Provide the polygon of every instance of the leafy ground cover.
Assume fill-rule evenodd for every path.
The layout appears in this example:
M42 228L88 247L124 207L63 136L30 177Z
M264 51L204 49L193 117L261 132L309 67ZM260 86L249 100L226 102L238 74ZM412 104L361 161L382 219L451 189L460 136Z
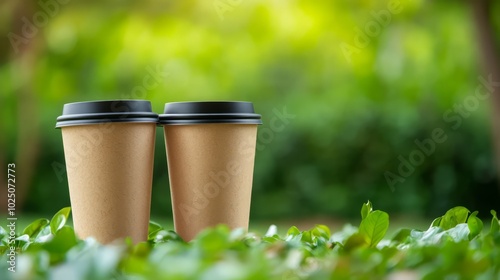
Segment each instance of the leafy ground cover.
M8 229L0 227L1 252L0 279L226 279L430 279L500 279L500 224L495 211L491 211L492 216L491 227L483 229L483 221L477 217L477 213L460 206L451 209L442 216L435 219L426 231L403 228L390 237L385 236L389 226L389 216L385 211L373 210L371 202L362 205L360 227L346 226L333 232L326 226L320 224L305 232L292 227L283 235L278 235L276 226L270 226L266 234L260 235L237 229L232 231L223 225L202 231L193 242L186 243L174 232L166 229L154 222L150 223L148 241L134 245L127 239L108 245L101 245L92 239L80 240L76 238L72 227L66 225L71 208L65 208L56 213L52 219L38 219L26 227L21 234L11 236ZM11 262L13 248L15 252L15 262Z

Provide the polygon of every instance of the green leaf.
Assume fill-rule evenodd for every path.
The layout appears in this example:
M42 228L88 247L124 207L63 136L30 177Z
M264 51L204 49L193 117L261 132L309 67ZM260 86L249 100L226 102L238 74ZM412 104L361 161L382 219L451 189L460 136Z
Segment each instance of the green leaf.
M295 236L300 234L300 230L295 226L293 226L289 228L287 232L287 235L290 236Z
M30 242L29 236L25 234L24 234L22 235L21 235L15 238L15 240L21 241L22 242L26 242L26 243Z
M403 228L398 231L391 240L391 241L401 243L405 241L410 235L412 230L410 229Z
M201 251L206 253L208 256L212 256L217 253L221 252L229 246L229 242L228 238L229 234L229 229L225 226L220 225L215 228L207 229L203 231L195 238L194 243Z
M445 230L452 228L459 224L464 223L467 221L467 217L470 212L467 208L460 206L451 209L446 212L444 216L443 216L439 226Z
M71 207L65 207L57 212L52 218L50 222L51 233L54 234L65 225L66 222L71 211Z
M366 218L361 222L359 229L359 233L363 235L367 243L370 247L374 247L382 240L386 233L388 229L389 225L389 215L385 212L377 210L368 214Z
M269 243L274 243L278 241L280 241L280 239L276 236L264 236L263 235L262 240Z
M245 235L247 231L243 228L238 228L231 230L231 231L229 235L229 239L231 242L236 241L238 241L245 237Z
M155 222L151 221L149 222L148 231L148 240L156 239L155 238L156 236L158 232L159 232L163 229L161 225Z
M312 236L310 231L303 231L302 234L301 241L306 242L313 243L313 236Z
M8 234L6 230L1 226L0 227L0 239L2 242L7 240L8 236Z
M51 240L43 245L45 249L52 253L64 253L68 251L72 247L77 244L77 240L73 228L68 226L64 226L58 230L58 231Z
M372 210L372 205L370 201L368 199L367 203L363 204L361 210L361 214L362 220L365 219Z
M446 234L441 227L430 227L427 231L412 230L410 234L410 239L412 242L416 242L416 244L421 245L433 245L439 243L442 239L445 234Z
M39 243L44 243L49 240L50 240L53 235L51 232L51 230L50 226L46 226L42 228L42 229L37 235L34 239L34 242Z
M491 210L490 213L491 213L493 217L491 222L490 233L496 233L500 231L500 223L497 217L497 214L495 210Z
M327 240L329 239L331 235L330 230L326 225L316 225L314 229L312 231L312 235L318 237L322 237L326 239Z
M465 240L469 241L470 231L468 225L464 223L461 223L454 227L445 231L446 234L450 237L456 242L464 241Z
M467 224L470 232L468 237L470 241L471 240L480 234L483 228L483 221L482 223L481 219L477 218L478 211L474 211L469 217L467 221Z
M432 222L430 227L439 227L442 220L442 217L439 217L435 219L434 218L433 222Z
M168 242L166 241L174 240L180 242L184 242L180 236L175 232L171 230L160 230L156 235L153 241L157 243Z
M38 234L39 232L43 230L43 228L49 224L49 220L44 218L41 218L36 220L30 224L23 230L23 234L27 234L28 235L32 238L35 238Z
M16 242L15 243L15 247L20 247L23 249L21 250L26 250L30 245L31 244L30 239L30 237L26 234L22 235L21 235L15 238Z
M278 229L276 225L270 225L267 231L264 235L265 236L273 236L277 234L278 233Z
M133 255L140 257L147 258L147 257L150 252L152 248L150 244L146 242L140 242L134 246L132 252Z
M8 249L9 251L10 246L6 245L0 245L0 254L3 255L5 254Z
M65 258L65 254L73 247L77 244L77 240L73 228L66 226L62 226L56 233L53 238L49 241L41 245L45 250L49 252L50 258L51 263L57 263L61 261Z
M357 248L368 246L364 235L360 233L356 233L350 236L349 236L343 245L343 249L347 252L349 252Z

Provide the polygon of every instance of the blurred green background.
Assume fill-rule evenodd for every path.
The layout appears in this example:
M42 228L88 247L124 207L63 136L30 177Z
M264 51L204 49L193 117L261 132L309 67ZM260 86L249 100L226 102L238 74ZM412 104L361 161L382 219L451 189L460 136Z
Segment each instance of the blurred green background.
M263 115L264 125L259 128L251 214L253 220L337 218L358 218L360 204L370 199L376 207L394 214L437 217L452 206L462 205L488 216L491 208L498 209L500 196L492 130L492 98L477 101L466 117L454 111L456 106L468 101L481 83L477 76L489 77L480 64L483 49L477 35L482 28L479 17L473 15L473 1L284 1L280 0L148 1L77 1L65 0L19 1L8 0L0 2L0 115L1 121L0 148L1 176L6 179L6 163L16 162L18 209L28 213L52 213L69 204L61 133L53 127L64 103L99 99L151 99L155 112L161 112L165 102L193 100L253 100L256 110ZM153 215L168 219L172 215L163 136L159 127L157 133L152 208ZM436 127L442 129L448 138L444 143L436 144L435 152L425 157L409 176L389 184L386 171L398 175L399 155L406 159L418 148L415 142L431 138ZM500 17L500 5L495 1L488 9L495 42L499 43ZM145 90L142 79L156 72L155 86ZM6 187L2 187L2 211L6 209Z

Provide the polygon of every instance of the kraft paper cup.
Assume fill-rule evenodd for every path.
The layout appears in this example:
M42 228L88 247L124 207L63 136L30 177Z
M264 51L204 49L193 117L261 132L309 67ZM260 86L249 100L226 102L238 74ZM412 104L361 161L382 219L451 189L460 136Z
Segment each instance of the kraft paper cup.
M248 229L254 162L257 131L257 127L261 122L261 116L255 113L251 102L180 102L166 104L164 114L160 115L160 124L164 126L170 184L174 217L175 230L186 242L194 238L201 230L221 224L225 224L232 228L241 228Z
M152 113L150 101L134 100L111 100L73 103L65 104L62 116L58 117L56 127L61 128L63 141L74 227L79 238L93 237L101 243L108 243L121 238L130 237L134 243L147 240L150 210L155 130L157 123L157 114Z

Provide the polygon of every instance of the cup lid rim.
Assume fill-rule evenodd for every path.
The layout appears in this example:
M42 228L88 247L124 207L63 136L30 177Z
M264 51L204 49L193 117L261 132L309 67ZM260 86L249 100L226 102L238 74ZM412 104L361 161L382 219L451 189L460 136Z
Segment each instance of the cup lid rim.
M158 123L158 114L152 112L151 102L146 100L118 99L116 100L103 100L74 102L64 104L62 115L57 118L56 123L56 128L65 126L89 124L108 122L149 122Z
M262 124L261 115L254 112L253 102L241 101L192 101L188 102L173 102L165 104L164 113L159 115L159 124L185 124L208 123L231 123L254 124Z

